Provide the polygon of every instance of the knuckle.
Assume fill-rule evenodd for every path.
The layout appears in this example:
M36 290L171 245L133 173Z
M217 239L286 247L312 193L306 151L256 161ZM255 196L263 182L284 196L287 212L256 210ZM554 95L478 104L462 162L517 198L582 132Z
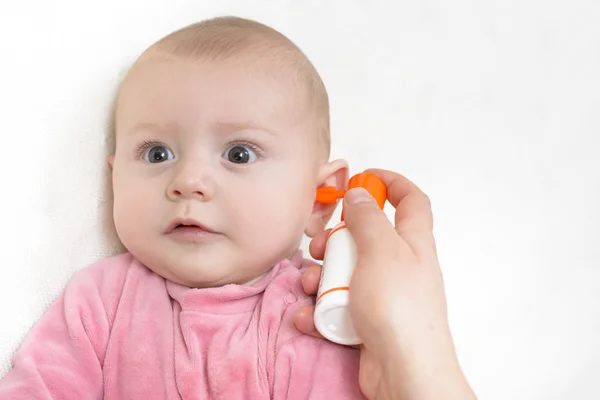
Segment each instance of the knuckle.
M430 208L432 207L432 203L431 199L427 194L423 193L421 195L421 201L424 206L428 208Z

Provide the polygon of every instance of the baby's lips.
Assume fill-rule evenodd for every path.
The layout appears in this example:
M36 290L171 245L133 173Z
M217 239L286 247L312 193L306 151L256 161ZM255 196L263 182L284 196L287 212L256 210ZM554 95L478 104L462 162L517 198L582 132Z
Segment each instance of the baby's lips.
M197 227L207 232L212 233L218 233L202 224L198 221L194 219L188 218L177 218L169 225L165 232L166 233L172 233L177 227L181 225L186 226L192 226Z

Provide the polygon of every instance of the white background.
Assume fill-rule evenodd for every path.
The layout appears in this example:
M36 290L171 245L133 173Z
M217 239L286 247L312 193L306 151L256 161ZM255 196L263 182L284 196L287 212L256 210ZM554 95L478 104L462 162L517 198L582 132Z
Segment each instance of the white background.
M232 14L253 18L277 28L297 43L309 55L327 83L332 105L333 156L349 159L353 173L372 166L392 169L407 175L427 192L433 200L439 251L447 285L452 327L466 374L481 399L572 400L600 398L600 143L600 2L595 0L401 1L200 1L196 0L0 1L0 181L1 185L0 375L9 367L11 352L74 271L118 249L110 223L106 164L109 113L116 85L130 63L149 44L170 31L203 18Z

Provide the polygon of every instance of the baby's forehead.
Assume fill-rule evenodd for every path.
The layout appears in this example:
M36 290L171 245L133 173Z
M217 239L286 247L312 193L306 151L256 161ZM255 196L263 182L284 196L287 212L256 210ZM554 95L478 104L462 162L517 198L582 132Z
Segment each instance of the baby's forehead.
M119 90L117 108L130 108L135 103L147 103L149 98L157 98L161 96L172 96L188 98L191 103L200 97L211 98L216 102L225 99L232 106L250 102L260 104L281 112L285 111L299 113L307 111L311 104L308 86L293 70L293 65L282 62L278 63L254 54L237 54L223 60L190 59L147 53L130 71Z
M153 135L162 133L174 138L176 132L187 132L186 137L193 131L217 137L227 137L234 132L268 132L283 140L301 137L307 139L312 136L314 115L310 113L305 95L296 90L293 84L273 75L266 66L259 72L247 72L244 63L234 59L229 60L202 62L198 60L169 60L164 62L147 58L146 65L140 65L131 75L121 94L117 107L115 129L118 137L132 137L153 131Z

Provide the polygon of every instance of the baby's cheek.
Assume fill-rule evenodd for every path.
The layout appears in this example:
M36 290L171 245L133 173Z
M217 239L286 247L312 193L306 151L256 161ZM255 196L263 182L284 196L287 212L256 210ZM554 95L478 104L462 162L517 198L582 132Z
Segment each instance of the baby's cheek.
M274 242L278 242L280 246L289 246L291 242L295 242L302 234L304 230L307 217L307 213L303 204L296 201L290 201L288 203L273 205L269 211L267 217L262 225L262 229L264 231L264 236L270 237Z
M119 188L115 188L113 208L114 220L117 231L122 241L126 241L131 240L131 236L135 235L137 229L142 228L142 226L147 219L147 205L143 195L132 187L127 187L123 186Z

